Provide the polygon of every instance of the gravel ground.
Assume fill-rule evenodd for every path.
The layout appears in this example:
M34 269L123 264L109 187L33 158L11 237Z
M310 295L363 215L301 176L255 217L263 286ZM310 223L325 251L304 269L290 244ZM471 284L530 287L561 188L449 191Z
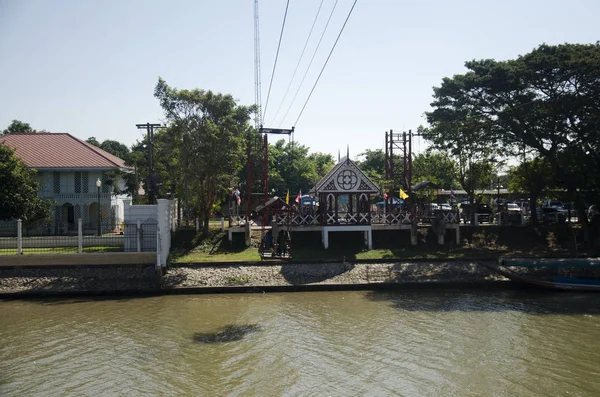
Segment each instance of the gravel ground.
M168 289L213 287L244 286L287 286L310 285L339 285L397 283L440 282L477 282L506 280L483 266L470 262L450 261L452 262L440 262L358 263L273 264L210 266L187 266L170 269L163 279L163 288Z

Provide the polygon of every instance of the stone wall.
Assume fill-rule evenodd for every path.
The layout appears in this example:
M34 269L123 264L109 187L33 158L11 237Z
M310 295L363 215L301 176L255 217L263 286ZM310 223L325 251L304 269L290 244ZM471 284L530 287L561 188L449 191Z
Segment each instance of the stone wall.
M103 266L35 267L6 267L0 268L0 295L21 294L37 295L63 293L108 293L127 292L156 291L158 286L155 265Z
M301 288L322 287L351 288L357 286L373 286L424 283L479 283L507 280L475 262L465 261L426 262L358 263L280 263L216 264L193 265L171 268L162 277L162 287L153 265L106 266L30 267L10 267L0 268L0 295L20 294L73 293L133 293L142 291L155 293L176 292L224 291L241 287L259 288L295 287Z

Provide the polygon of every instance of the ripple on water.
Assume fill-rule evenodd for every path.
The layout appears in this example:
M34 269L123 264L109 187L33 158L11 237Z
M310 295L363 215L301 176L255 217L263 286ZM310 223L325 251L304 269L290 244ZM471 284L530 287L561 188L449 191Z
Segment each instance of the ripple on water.
M518 293L513 292L407 291L401 292L340 292L244 295L173 296L135 299L62 301L53 303L8 301L0 303L0 395L157 395L492 395L503 396L568 395L600 395L600 348L599 298L595 295Z

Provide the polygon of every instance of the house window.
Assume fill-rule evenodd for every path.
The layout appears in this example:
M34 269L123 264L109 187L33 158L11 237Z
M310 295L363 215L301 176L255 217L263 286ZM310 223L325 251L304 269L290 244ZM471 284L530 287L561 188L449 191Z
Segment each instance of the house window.
M112 181L109 176L105 173L102 173L102 192L105 193L110 193L111 191L111 186L108 182L110 181L112 184Z
M74 189L75 193L81 193L82 191L82 173L80 172L75 172L74 175Z
M89 191L89 173L86 171L82 172L81 171L82 181L82 192L84 193L88 193Z
M61 172L55 171L53 173L53 191L55 194L59 194L60 192L60 186L61 182L60 173Z

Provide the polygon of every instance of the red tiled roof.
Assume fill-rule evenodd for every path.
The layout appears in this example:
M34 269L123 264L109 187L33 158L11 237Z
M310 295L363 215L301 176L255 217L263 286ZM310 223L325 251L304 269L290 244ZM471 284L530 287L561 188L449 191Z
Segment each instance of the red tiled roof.
M16 149L15 154L26 163L29 167L38 169L43 168L131 168L121 159L97 147L66 133L36 133L32 134L7 134L0 137L0 143Z

